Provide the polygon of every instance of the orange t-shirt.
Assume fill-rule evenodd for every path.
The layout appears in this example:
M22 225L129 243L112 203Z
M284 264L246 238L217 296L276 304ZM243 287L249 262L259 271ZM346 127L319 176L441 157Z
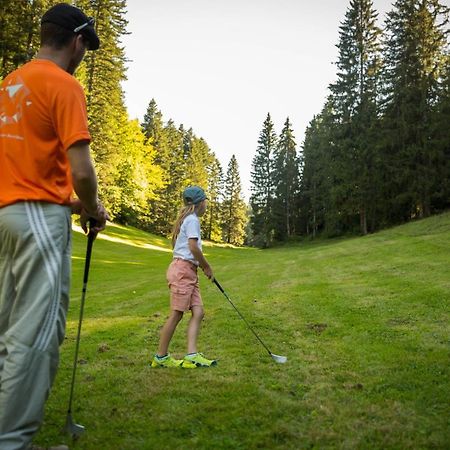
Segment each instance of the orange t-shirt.
M73 188L67 150L77 142L91 140L88 128L85 96L81 86L76 79L51 61L36 59L19 68L5 78L0 88L0 207L26 200L43 201L59 204L70 204Z

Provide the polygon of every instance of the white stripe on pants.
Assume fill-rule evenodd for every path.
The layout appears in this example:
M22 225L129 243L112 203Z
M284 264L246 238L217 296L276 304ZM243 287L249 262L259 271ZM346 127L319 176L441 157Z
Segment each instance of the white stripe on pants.
M55 376L59 360L59 347L64 338L66 315L68 306L71 263L71 225L70 208L54 204L35 202L21 202L0 209L0 450L25 450L42 423L45 403Z

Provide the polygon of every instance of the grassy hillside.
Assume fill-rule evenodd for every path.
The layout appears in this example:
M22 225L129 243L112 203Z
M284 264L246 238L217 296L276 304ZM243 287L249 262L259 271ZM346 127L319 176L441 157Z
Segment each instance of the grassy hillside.
M73 414L75 420L87 427L86 433L74 446L78 449L101 450L182 449L235 449L372 448L376 449L447 448L450 440L449 306L450 290L450 213L364 237L308 243L268 250L239 249L206 245L205 252L225 290L274 353L289 356L286 365L275 364L214 285L200 275L206 314L199 347L208 357L219 359L218 367L209 369L152 369L147 366L158 344L158 332L168 314L168 294L164 273L171 258L168 241L131 229L111 225L104 237L95 242L85 310ZM36 441L41 444L71 442L58 432L65 421L78 316L86 239L75 231L74 236L72 299L66 341L62 348L61 367L47 407L46 422ZM176 356L184 355L186 318L175 334L170 351Z

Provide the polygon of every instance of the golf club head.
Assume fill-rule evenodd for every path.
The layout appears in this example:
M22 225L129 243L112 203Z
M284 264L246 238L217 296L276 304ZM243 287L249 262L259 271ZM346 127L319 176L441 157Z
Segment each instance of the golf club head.
M64 427L63 431L71 435L72 439L75 440L79 438L84 432L85 431L85 427L79 424L74 423L74 422L70 413L68 413L65 427Z
M286 356L282 356L271 353L270 352L271 357L275 360L274 361L280 364L283 364L287 362L287 358Z

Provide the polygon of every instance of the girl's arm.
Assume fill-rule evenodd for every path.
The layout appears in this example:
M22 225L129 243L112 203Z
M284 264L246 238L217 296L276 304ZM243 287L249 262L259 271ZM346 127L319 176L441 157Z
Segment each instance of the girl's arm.
M199 247L198 248L198 243L196 238L189 238L188 243L189 241L189 248L194 257L199 263L199 265L208 279L212 280L214 279L212 270L210 266Z

